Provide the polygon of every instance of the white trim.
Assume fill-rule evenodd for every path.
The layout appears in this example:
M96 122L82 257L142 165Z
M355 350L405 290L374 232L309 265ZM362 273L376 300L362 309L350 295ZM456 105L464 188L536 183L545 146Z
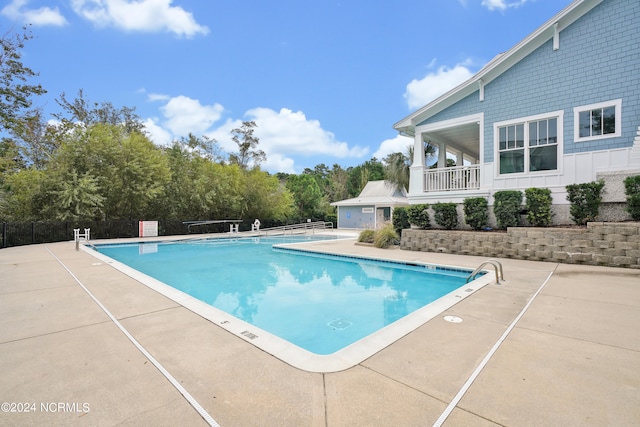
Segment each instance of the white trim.
M494 172L496 178L518 177L536 175L561 175L563 168L564 123L564 110L558 110L550 112L498 122L494 122L493 126L494 136ZM529 128L528 123L553 118L557 118L557 168L553 170L537 171L529 171ZM524 124L524 147L525 155L524 172L520 173L500 174L499 147L499 128L517 124Z
M432 123L420 126L416 126L416 133L422 133L449 128L457 126L475 122L482 126L484 119L484 112L480 113L469 115ZM482 132L479 134L482 135Z
M474 114L450 119L415 127L414 140L414 157L412 165L410 169L410 179L408 196L413 195L421 194L425 192L424 183L424 172L427 168L424 164L424 157L420 158L421 154L422 134L472 123L478 124L478 159L479 164L483 164L484 160L484 112ZM480 181L482 186L483 178L481 173Z
M621 129L622 125L621 121L622 113L622 98L613 100L586 105L574 107L573 111L574 119L574 142L584 142L612 138L621 136ZM585 137L580 137L579 117L579 113L585 111L609 107L614 106L616 110L615 115L615 127L616 131L613 133L593 136Z

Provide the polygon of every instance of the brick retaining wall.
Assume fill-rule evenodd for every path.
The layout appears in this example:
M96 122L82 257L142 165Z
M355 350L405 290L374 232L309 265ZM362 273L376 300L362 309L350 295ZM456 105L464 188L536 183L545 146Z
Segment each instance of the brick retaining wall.
M508 228L506 232L490 232L447 230L427 230L407 229L402 231L401 249L409 250L520 259L528 260L621 267L640 268L640 222L609 223L593 222L587 224L586 228L554 228L518 227Z

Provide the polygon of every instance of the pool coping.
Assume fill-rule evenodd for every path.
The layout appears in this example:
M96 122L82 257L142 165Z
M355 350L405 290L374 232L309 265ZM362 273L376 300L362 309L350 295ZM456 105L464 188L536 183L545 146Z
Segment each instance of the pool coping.
M329 355L315 354L271 333L212 306L137 270L90 248L91 244L86 243L79 246L82 250L130 277L236 336L292 366L305 371L319 373L329 373L342 371L356 366L431 320L490 283L494 280L492 274L486 274L458 288L417 310L357 341ZM409 263L387 258L361 257L350 257L320 250L303 249L295 246L303 245L308 242L273 244L274 249L285 248L303 252L346 258L354 258L402 264L443 267L450 269L469 271L469 268L418 262ZM147 240L127 240L127 244L144 243L154 243ZM162 240L163 244L173 240ZM356 240L350 237L344 240ZM174 239L180 241L185 239Z

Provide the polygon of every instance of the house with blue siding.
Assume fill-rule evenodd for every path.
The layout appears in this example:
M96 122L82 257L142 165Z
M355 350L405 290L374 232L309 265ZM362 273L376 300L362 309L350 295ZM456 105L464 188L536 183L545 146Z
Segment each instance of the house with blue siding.
M337 207L338 228L361 229L377 229L391 221L393 210L397 207L405 207L409 205L406 195L406 190L398 186L387 181L379 180L381 181L369 181L358 196L354 198L331 203L331 205Z
M570 223L565 185L603 179L605 184L603 221L625 219L623 180L628 175L640 175L640 0L575 0L509 51L499 54L470 79L396 123L393 128L414 139L414 156L410 171L409 203L463 202L467 197L485 197L493 204L492 195L499 190L524 190L530 187L549 188L552 192L556 223ZM427 143L438 147L438 164L436 168L427 167L423 146ZM447 168L447 158L455 160L455 166Z

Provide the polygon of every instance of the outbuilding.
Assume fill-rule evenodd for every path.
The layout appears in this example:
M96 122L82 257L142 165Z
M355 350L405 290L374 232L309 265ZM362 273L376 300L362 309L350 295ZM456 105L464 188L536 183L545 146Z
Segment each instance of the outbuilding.
M338 228L365 229L376 229L381 227L386 223L391 221L394 208L407 206L409 205L406 190L386 181L381 180L368 182L358 197L331 203L331 206L337 206Z

